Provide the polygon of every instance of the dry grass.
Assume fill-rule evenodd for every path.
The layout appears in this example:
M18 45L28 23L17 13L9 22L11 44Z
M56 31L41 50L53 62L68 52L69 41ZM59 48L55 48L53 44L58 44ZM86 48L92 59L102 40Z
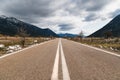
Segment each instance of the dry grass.
M69 38L72 40L86 44L94 46L100 48L108 50L113 51L120 53L120 38L107 39L101 38L82 38L84 39L76 38Z
M5 49L6 47L16 45L21 45L21 37L0 37L0 44L6 45L5 46L5 48L1 48L0 49L0 56L6 53L6 50ZM34 44L43 42L51 39L51 38L37 37L26 37L25 40L25 47L27 47ZM36 41L38 42L35 42Z

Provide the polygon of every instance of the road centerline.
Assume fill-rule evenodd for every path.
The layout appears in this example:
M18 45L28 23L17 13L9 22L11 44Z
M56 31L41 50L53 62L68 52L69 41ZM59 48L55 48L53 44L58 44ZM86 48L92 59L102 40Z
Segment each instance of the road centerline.
M60 45L61 57L62 67L63 79L64 80L70 80L69 72L67 66L64 54L62 45L61 38L60 40Z
M53 68L52 77L51 75L51 80L58 80L58 71L59 65L58 67L59 63L59 47L60 49L59 44L61 42L58 42L58 45L56 55L54 64Z

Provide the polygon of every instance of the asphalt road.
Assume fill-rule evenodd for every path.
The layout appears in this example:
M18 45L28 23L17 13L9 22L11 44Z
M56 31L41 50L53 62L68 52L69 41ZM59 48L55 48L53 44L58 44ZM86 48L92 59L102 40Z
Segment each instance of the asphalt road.
M116 55L115 53L111 53L104 51L98 49L98 50L81 44L79 43L68 40L62 39L55 39L35 46L12 54L4 57L0 57L0 80L120 80L120 55Z

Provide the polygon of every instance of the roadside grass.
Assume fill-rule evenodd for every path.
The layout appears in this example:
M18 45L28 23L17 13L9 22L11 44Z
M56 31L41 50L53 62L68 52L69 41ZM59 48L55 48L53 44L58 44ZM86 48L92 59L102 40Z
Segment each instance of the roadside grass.
M10 46L14 46L17 45L22 46L21 41L21 37L0 37L0 56L4 54L8 54L7 53L8 50L6 49ZM25 47L24 48L29 46L32 45L40 43L46 41L51 40L51 38L47 37L49 38L39 37L26 37L25 40ZM14 49L13 51L15 51ZM2 45L2 46L1 47L1 45ZM3 46L4 46L4 47L3 48Z
M5 54L5 52L4 48L0 48L0 56L4 54Z
M81 43L90 45L96 47L100 48L111 51L115 52L120 53L120 38L104 39L105 38L82 38L84 39L78 38L68 38L71 40L76 41Z

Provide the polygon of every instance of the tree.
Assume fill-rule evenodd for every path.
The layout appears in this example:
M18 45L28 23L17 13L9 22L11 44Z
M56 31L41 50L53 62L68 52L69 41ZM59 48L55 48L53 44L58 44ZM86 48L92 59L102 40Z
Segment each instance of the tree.
M80 41L82 41L82 39L84 36L84 34L82 30L81 31L78 36Z
M18 34L21 38L21 44L23 48L25 45L25 38L29 36L29 35L25 29L24 27L20 27L19 29L18 27Z
M107 39L113 36L112 31L110 30L105 32L104 33L105 38L107 38Z
M84 34L82 30L79 34L79 37L82 38L84 37Z

